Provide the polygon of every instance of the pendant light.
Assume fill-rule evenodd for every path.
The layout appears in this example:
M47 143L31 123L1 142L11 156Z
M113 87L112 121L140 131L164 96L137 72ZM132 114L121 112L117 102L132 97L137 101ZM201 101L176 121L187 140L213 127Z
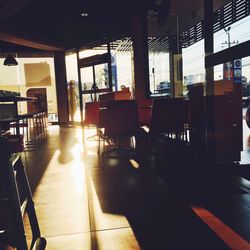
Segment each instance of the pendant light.
M18 65L18 63L14 57L10 54L9 53L5 59L3 64L6 66L14 66Z

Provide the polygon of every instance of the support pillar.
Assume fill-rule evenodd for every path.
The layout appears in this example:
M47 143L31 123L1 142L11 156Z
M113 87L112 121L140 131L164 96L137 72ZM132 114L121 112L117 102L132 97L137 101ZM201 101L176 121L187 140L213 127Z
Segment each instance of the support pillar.
M149 97L150 93L149 80L149 71L148 48L148 43L147 20L147 16L145 11L140 11L142 12L134 17L132 25L133 32L132 37L133 46L132 65L132 85L133 91L132 89L134 99L143 99Z
M111 57L112 57L111 54L110 41L107 42L108 56L108 83L109 89L111 92L113 88L112 77L112 65L110 64L112 64L111 60L112 62Z
M213 12L213 0L204 0L204 45L205 57L209 56L209 55L214 53L214 49L213 30L214 17ZM206 95L213 95L214 93L214 71L213 67L209 67L211 68L206 68Z
M205 119L204 124L205 124L203 133L205 134L205 139L203 153L204 155L206 151L206 157L209 162L215 163L218 151L216 146L217 142L216 137L216 128L215 123L216 125L215 110L215 100L213 96L214 94L214 67L206 67L205 71L206 75L205 86L206 94L205 103ZM204 8L204 41L205 63L206 61L206 57L214 53L213 30L213 25L214 21L213 12L213 0L203 0Z
M80 56L79 54L80 52L78 48L76 52L77 60L77 66L78 78L78 82L79 98L80 111L81 123L83 123L84 122L83 117L83 103L82 90L82 86L81 71L80 64L79 66Z
M179 42L178 43L178 38L173 39L173 37L170 42L169 59L169 64L171 88L171 97L176 98L174 97L179 97L183 96L183 75L182 56L182 49Z
M55 51L54 56L55 75L56 83L57 103L58 114L59 124L65 124L69 122L69 113L68 100L67 87L66 70L65 57L65 53L63 52L56 52Z

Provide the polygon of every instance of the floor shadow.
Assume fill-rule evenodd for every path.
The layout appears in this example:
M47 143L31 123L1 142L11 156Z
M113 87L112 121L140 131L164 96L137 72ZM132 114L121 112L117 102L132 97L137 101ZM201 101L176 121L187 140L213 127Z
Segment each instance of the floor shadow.
M136 169L132 167L129 161L125 159L106 159L102 169L91 169L91 176L101 207L104 213L123 214L127 219L142 249L169 249L173 250L194 249L228 249L223 242L198 219L186 202L187 198L185 196L187 192L179 193L167 184L167 182L154 171L149 168ZM171 178L179 178L177 176ZM203 245L206 241L206 246Z
M242 215L238 215L237 219L234 219L238 211L245 211L244 205L239 202L235 204L232 198L231 202L226 202L230 197L239 197L245 194L241 189L232 185L229 181L231 175L235 175L235 169L240 166L236 164L227 164L223 166L215 166L208 163L201 157L197 156L196 151L187 145L170 140L167 144L161 145L164 147L154 149L153 162L153 166L141 166L141 168L136 169L131 166L128 157L112 159L108 157L102 160L102 168L99 168L91 170L91 178L95 187L100 204L104 213L123 214L127 218L132 229L142 249L169 249L173 250L194 249L230 249L220 238L217 234L208 227L191 209L191 205L214 208L213 212L221 218L226 217L224 223L231 225L236 231L241 233L246 236L248 231L240 219ZM226 206L220 211L221 203L222 199L229 207L235 206L235 210L228 211ZM244 218L248 218L249 210ZM152 163L149 161L142 161L149 164Z
M22 161L24 166L26 170L27 175L32 193L34 193L34 192L45 172L53 156L53 150L49 151L48 150L47 145L48 147L48 141L45 142L39 146L38 150L34 151L24 152L21 155Z

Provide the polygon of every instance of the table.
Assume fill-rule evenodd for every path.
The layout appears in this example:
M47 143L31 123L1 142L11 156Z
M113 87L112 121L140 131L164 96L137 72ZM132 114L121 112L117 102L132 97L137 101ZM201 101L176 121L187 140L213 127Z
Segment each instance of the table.
M99 98L100 101L105 101L122 100L130 100L131 98L131 92L119 91L115 91L117 92L111 92L103 94L100 95Z
M30 97L14 96L1 96L0 99L0 103L4 103L9 102L13 103L14 105L13 117L5 118L6 119L1 119L0 122L6 122L8 120L12 122L16 122L16 132L18 136L20 133L19 124L19 120L23 119L22 118L18 116L18 107L17 103L23 101L34 101L38 99L34 97Z

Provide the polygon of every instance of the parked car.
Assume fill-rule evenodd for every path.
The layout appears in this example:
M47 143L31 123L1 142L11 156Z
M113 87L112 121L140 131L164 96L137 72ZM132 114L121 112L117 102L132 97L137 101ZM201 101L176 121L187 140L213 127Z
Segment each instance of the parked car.
M168 94L170 97L171 93L171 83L166 81L162 82L161 82L157 85L156 86L156 91L160 94Z
M171 86L170 82L164 81L166 82L160 82L156 87L157 90L160 91L167 90L171 90Z
M242 99L242 104L243 108L247 108L250 104L250 97L248 96L243 96Z

